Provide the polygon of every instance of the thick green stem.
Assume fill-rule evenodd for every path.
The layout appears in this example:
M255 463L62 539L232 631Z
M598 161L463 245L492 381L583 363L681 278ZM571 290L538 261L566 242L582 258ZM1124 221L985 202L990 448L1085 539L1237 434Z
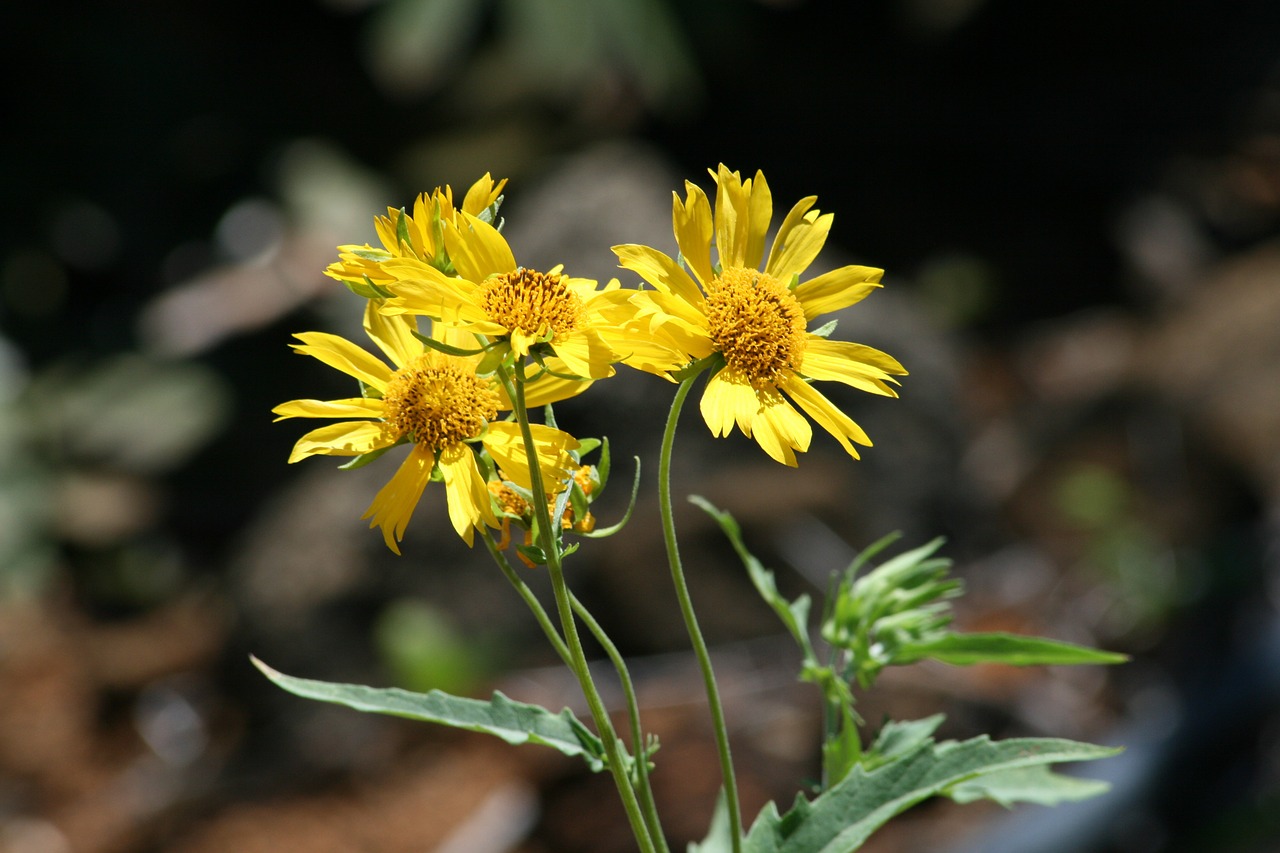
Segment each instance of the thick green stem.
M714 726L716 743L720 761L734 853L742 853L741 811L723 710L707 646L700 630L686 583L679 553L672 510L670 475L675 431L680 412L697 376L691 376L681 383L674 398L663 436L658 475L659 496L664 540L673 582L687 630L702 671L705 690Z
M530 474L533 509L539 530L539 543L543 551L562 629L570 657L570 667L579 683L604 746L609 766L637 843L644 853L657 853L624 762L620 743L599 693L592 679L578 632L563 571L558 542L552 527L548 499L542 480L540 467L524 400L524 363L517 358L514 365L515 379L514 383L504 367L496 371L512 403L525 447Z

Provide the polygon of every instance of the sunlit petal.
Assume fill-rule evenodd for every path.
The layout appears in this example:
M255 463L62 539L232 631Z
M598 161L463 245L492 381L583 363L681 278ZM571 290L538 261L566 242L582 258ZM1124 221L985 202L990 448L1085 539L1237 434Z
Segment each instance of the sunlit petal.
M342 456L356 456L394 444L397 439L384 423L372 421L347 421L322 427L307 433L296 442L288 461L294 463L306 458L317 455Z
M391 479L380 489L362 518L371 518L370 527L380 527L386 544L395 554L401 554L397 543L403 539L404 532L429 480L434 463L434 458L431 449L416 444Z
M339 400L325 401L310 399L300 399L281 404L272 409L273 414L277 415L276 421L297 417L324 418L381 418L383 413L383 402L377 399L357 398L348 398Z
M388 366L363 349L341 337L323 332L307 332L294 335L304 343L291 345L299 353L311 356L340 371L380 390L384 390L392 371Z
M806 320L811 320L818 316L850 306L860 301L880 286L883 270L851 264L823 274L799 285L794 292L803 307Z

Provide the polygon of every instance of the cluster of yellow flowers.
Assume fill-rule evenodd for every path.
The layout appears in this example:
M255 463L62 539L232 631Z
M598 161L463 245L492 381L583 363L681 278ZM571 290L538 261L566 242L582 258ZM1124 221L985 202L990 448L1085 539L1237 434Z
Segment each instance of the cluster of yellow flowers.
M713 434L726 437L736 426L777 461L793 466L813 437L806 413L857 459L855 444L871 445L863 430L810 383L831 380L876 394L896 396L894 377L907 373L893 357L867 346L826 339L827 330L807 331L813 318L855 304L880 285L880 269L850 265L801 281L825 242L833 217L812 208L817 197L803 198L788 211L765 259L766 235L772 220L772 196L762 173L745 181L722 165L712 174L716 185L714 208L704 190L687 181L685 198L674 195L673 216L677 258L650 247L630 244L612 247L623 269L634 271L650 288L630 288L567 276L559 266L543 272L520 267L499 229L497 210L505 182L482 176L457 207L449 186L417 197L412 214L392 208L375 222L382 247L346 245L326 273L367 299L363 328L391 365L342 337L317 331L298 334L295 349L358 379L362 396L338 400L293 400L272 410L280 417L340 418L299 438L289 462L317 455L356 457L358 465L401 443L412 450L365 513L394 552L425 487L433 478L444 481L451 524L470 546L476 530L508 529L533 481L520 427L499 415L513 410L510 365L528 365L533 373L522 385L525 406L542 406L582 393L595 381L611 377L618 363L672 380L703 368L711 373L699 407ZM587 478L574 452L581 446L573 436L550 425L530 424L543 489L552 496Z

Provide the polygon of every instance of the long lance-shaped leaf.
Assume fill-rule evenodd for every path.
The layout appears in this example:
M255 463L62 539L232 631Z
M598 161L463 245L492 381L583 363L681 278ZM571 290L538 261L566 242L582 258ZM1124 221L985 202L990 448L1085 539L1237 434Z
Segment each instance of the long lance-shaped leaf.
M816 657L809 639L807 627L810 601L808 595L802 595L793 602L788 602L779 592L773 572L766 568L747 548L743 540L740 526L729 512L720 510L702 496L690 496L690 501L705 511L718 523L738 554L759 594L775 612L804 652L806 660L816 662Z
M951 633L932 641L903 645L897 652L895 663L907 663L925 658L930 658L954 665L966 665L982 663L999 663L1018 666L1083 664L1116 664L1129 660L1126 655L1104 651L1060 641L1040 637L994 632L990 633Z
M570 756L580 756L597 772L606 766L605 752L601 740L586 728L567 708L555 715L543 707L513 701L496 690L489 701L458 697L436 690L425 693L417 693L397 688L379 688L299 678L280 673L251 656L252 663L274 683L289 692L302 697L347 706L360 711L409 718L494 735L511 744L533 743L548 746Z
M1098 759L1116 754L1119 750L1060 739L1013 739L995 742L984 736L963 742L925 743L896 760L869 773L858 767L840 783L811 802L800 796L789 813L780 816L774 803L768 804L752 826L746 841L746 853L849 853L859 848L872 832L896 815L931 796L939 795L984 776L1060 762ZM965 793L975 793L973 785Z

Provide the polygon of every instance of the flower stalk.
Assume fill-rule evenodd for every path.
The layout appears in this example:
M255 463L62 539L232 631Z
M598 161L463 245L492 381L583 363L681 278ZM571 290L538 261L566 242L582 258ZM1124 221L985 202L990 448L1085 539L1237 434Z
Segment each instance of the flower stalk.
M525 402L524 387L526 380L524 362L517 358L514 363L514 381L504 365L496 371L509 397L524 440L530 470L536 473L531 478L532 505L554 597L570 658L569 665L579 683L604 746L610 772L613 777L634 835L643 853L657 853L620 748L620 742L590 672L578 631L568 588L564 576L559 544L551 524L550 504L541 477L536 474L539 465Z

